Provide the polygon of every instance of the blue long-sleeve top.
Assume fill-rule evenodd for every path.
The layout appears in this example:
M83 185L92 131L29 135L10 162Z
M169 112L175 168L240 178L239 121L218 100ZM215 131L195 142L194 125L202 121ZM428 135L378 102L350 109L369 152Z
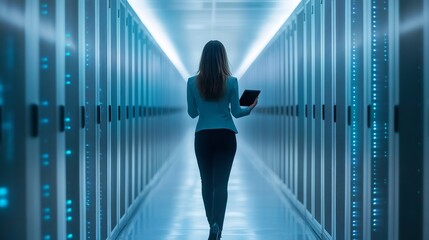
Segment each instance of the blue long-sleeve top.
M236 119L250 114L251 108L247 107L242 108L239 103L239 94L237 77L228 77L226 81L226 86L224 95L219 100L207 101L203 99L198 89L195 76L188 78L187 87L187 95L188 113L191 118L199 117L195 132L207 129L229 129L237 133L238 132L231 116L231 113Z

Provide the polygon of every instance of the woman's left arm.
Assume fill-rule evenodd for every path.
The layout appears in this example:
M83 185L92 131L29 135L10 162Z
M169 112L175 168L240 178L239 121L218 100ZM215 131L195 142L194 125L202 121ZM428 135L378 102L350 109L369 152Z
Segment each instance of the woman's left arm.
M187 97L188 115L192 118L194 118L198 116L199 114L197 108L196 101L191 89L191 81L192 80L188 79L187 86Z

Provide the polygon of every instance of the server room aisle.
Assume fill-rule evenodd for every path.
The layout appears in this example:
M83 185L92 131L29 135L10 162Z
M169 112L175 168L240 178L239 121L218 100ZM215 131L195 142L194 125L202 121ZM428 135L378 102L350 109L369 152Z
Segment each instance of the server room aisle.
M193 149L193 133L189 132L176 153L174 161L153 191L147 198L133 218L120 234L118 239L125 240L137 239L142 240L200 240L207 239L209 230L206 222L201 195L199 174ZM248 155L241 150L244 143L242 139L238 139L238 149L230 179L228 204L222 239L227 240L285 240L316 239L310 229L285 200L281 198L273 187L248 159Z

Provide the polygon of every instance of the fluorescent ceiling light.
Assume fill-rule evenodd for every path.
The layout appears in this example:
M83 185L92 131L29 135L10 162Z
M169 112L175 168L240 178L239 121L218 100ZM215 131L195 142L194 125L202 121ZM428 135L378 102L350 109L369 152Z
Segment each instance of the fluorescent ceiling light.
M173 64L177 69L182 76L185 82L190 75L186 70L182 62L178 56L176 49L175 49L167 36L164 29L157 19L153 14L149 6L147 5L145 0L127 0L145 26L159 46L165 53Z
M272 22L270 21L260 34L260 37L255 42L249 51L243 62L236 73L237 78L240 79L263 50L276 34L287 20L302 0L291 0L289 1L282 1L281 6L279 6L279 9L283 9L284 11L278 19L274 19Z

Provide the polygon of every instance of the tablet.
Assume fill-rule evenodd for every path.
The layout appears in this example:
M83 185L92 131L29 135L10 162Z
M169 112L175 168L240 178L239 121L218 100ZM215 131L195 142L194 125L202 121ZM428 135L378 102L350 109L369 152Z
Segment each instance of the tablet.
M244 90L244 91L241 97L240 98L240 105L243 106L249 106L254 103L254 102L258 96L260 92L260 90Z

